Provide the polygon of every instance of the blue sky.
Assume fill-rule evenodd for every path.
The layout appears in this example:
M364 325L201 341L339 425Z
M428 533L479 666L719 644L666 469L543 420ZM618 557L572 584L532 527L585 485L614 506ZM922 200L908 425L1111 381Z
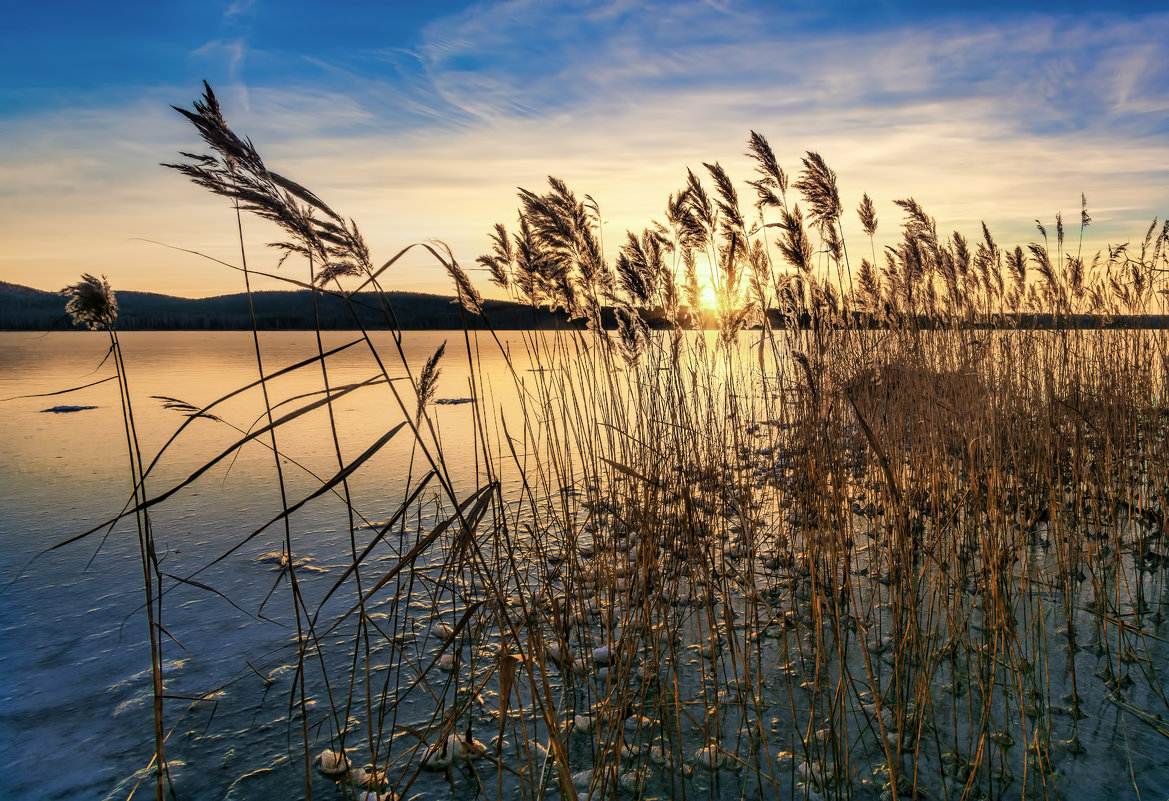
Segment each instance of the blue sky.
M8 9L0 49L0 279L55 290L85 271L108 274L114 286L199 296L239 291L238 275L208 262L141 241L147 238L237 261L231 209L157 165L201 144L170 105L190 106L207 78L237 131L252 137L271 167L306 184L361 226L378 259L413 241L441 238L467 267L486 249L491 224L514 219L516 187L539 189L551 173L600 201L609 248L662 214L665 199L701 161L719 161L740 181L752 176L743 152L751 129L766 135L786 169L794 173L805 150L819 151L837 172L847 207L869 192L881 218L877 247L897 236L896 198L915 197L946 231L975 234L984 219L1002 243L1025 243L1037 237L1033 220L1078 219L1080 193L1086 193L1093 222L1084 239L1094 248L1141 237L1151 217L1169 215L1169 18L1161 3L1049 3L1029 8L1006 2L927 4L887 2L639 2L635 0L337 3L169 0L163 3L27 3ZM444 292L445 277L421 256L396 268L395 287ZM276 234L257 222L248 226L255 268L274 267L274 257L261 246Z

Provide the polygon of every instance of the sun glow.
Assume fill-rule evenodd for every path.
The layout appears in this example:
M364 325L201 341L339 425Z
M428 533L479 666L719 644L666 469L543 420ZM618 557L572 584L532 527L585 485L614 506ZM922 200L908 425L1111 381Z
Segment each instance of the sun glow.
M703 284L699 296L699 301L700 307L704 310L713 312L718 310L718 303L717 294L713 286L709 284Z

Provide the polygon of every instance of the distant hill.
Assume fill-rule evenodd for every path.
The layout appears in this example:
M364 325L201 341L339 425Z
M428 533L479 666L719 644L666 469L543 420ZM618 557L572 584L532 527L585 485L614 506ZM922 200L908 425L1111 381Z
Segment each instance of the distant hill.
M118 291L118 330L252 330L247 297L244 293L201 299L190 299L146 292ZM7 282L0 282L0 330L70 330L74 328L65 314L65 299L62 295ZM454 329L483 327L483 321L467 314L465 319L452 297L421 293L389 292L385 294L400 329ZM266 291L252 294L257 326L260 330L309 330L315 328L311 294L307 291ZM569 325L565 315L506 301L484 300L484 307L493 327L500 329L521 329L561 327ZM317 309L322 330L357 329L353 314L341 298L320 294ZM374 293L360 293L351 299L363 327L373 330L393 328Z

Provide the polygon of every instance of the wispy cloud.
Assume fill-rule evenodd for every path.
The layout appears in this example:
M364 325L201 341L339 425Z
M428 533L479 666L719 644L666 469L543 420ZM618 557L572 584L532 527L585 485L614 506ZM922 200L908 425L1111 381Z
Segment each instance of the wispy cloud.
M248 46L245 37L230 39L215 39L206 42L191 52L190 56L194 62L211 65L215 73L224 75L231 86L236 88L238 97L245 110L249 109L248 83L244 79L244 67L248 54Z
M734 16L699 4L635 11L621 4L600 4L603 10L574 16L528 0L515 1L476 7L463 16L434 24L419 52L424 69L444 99L470 116L492 122L516 106L552 114L565 110L601 111L703 87L759 92L759 109L786 108L812 114L827 109L874 110L933 98L955 103L991 96L1002 104L1000 116L1015 115L1019 128L1045 130L1056 122L1071 126L1106 125L1118 91L1163 97L1169 82L1169 58L1157 44L1169 35L1169 14L1132 19L1030 15L1013 18L1009 25L951 20L867 31L808 31L786 15L759 10Z
M235 20L246 15L251 10L255 3L255 0L233 0L227 6L224 12L223 16L225 20Z

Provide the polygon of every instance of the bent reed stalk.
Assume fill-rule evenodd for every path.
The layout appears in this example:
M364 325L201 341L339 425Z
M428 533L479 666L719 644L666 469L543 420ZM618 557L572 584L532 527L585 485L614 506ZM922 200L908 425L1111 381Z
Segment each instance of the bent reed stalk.
M349 543L344 565L315 604L297 587L295 535L285 534L283 553L298 627L289 726L298 726L304 793L386 798L438 792L494 797L903 798L1061 797L1085 780L1085 752L1112 747L1099 722L1114 719L1161 743L1169 734L1165 682L1167 448L1169 359L1164 332L1106 326L1166 312L1169 226L1151 225L1139 248L1116 246L1090 261L1067 253L1061 218L1054 242L1003 249L984 226L974 244L958 232L946 237L914 199L896 200L905 222L877 265L877 207L865 194L857 213L872 254L854 270L844 245L848 224L833 170L812 152L792 182L762 135L750 133L754 202L749 214L724 168L704 163L713 193L692 170L667 203L664 220L628 234L611 263L603 248L599 204L553 178L546 193L520 190L517 229L495 226L491 252L476 261L500 290L528 306L557 308L585 325L525 332L515 353L492 331L464 334L471 381L472 443L444 442L430 411L442 348L421 370L409 360L382 283L401 254L375 268L359 230L306 188L269 170L250 141L231 132L209 87L187 116L214 152L171 167L281 229L283 256L307 259L309 282L287 281L352 302L355 289L374 287L394 345L386 356L353 313L374 370L365 383L337 386L328 370L338 357L317 338L317 353L292 371L318 370L321 390L280 418L265 398L266 424L225 451L267 434L280 463L275 431L324 406L337 470L297 503L283 498L278 523L319 498L341 499ZM348 460L333 403L349 391L384 393L401 421ZM359 509L350 485L398 433L409 438L410 469L388 508ZM421 244L451 278L466 315L484 317L480 294L444 245ZM477 366L498 347L516 402L494 416L501 381ZM697 331L704 264L715 294L714 332ZM443 451L473 449L473 481L455 478ZM130 503L137 514L181 486ZM327 697L327 712L309 700L310 685ZM263 534L260 528L212 564ZM1091 221L1083 203L1080 236Z

